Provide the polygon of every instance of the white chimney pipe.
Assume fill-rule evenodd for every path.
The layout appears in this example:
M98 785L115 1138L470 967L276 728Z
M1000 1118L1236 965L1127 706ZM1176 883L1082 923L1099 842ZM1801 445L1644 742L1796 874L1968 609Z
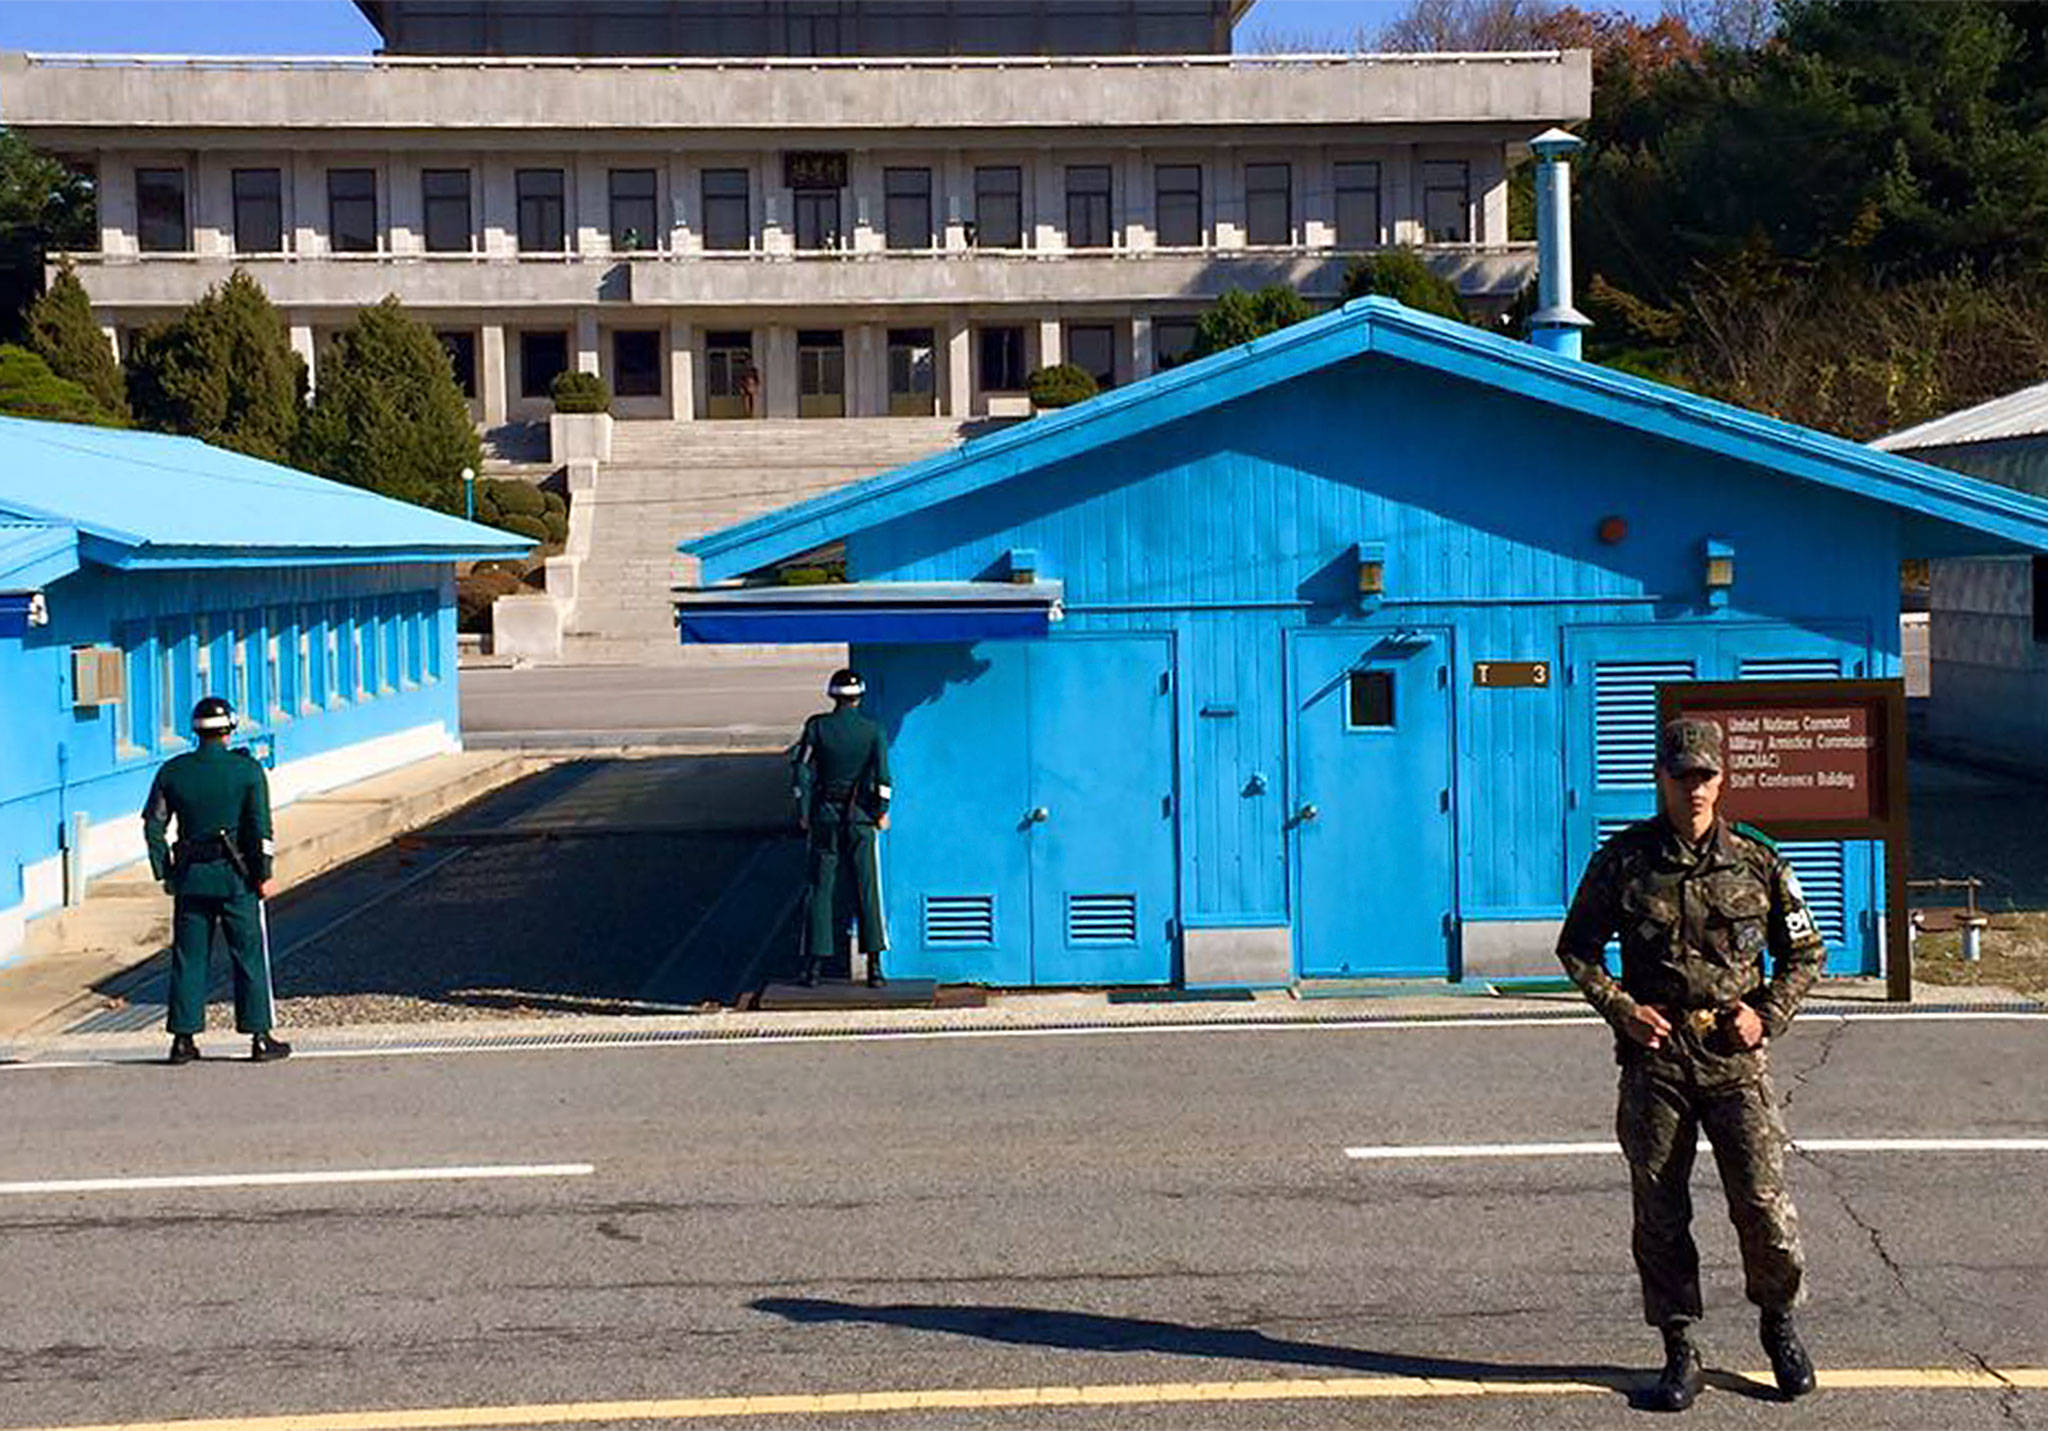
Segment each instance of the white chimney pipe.
M1582 330L1592 324L1573 305L1569 156L1583 147L1583 140L1555 127L1529 142L1538 161L1535 184L1538 242L1539 309L1528 320L1530 342L1562 357L1581 358Z

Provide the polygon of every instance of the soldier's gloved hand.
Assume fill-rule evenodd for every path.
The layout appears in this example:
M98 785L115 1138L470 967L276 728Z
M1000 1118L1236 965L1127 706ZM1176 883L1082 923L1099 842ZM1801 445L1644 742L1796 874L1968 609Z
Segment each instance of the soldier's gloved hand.
M1646 1048L1654 1050L1660 1048L1671 1032L1671 1024L1655 1007L1639 1004L1631 1008L1621 1020L1621 1030L1630 1039Z
M173 883L167 879L160 882L163 893L174 896L176 892Z
M1764 1042L1766 1034L1765 1025L1759 1013L1747 1003L1740 1003L1735 1005L1726 1022L1729 1035L1736 1047L1745 1050L1757 1048Z

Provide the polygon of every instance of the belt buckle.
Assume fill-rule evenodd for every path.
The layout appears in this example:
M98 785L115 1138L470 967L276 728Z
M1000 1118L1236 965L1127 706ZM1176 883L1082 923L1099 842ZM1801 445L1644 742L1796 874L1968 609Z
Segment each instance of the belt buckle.
M1687 1018L1695 1034L1703 1037L1714 1032L1719 1022L1720 1012L1718 1008L1711 1007L1688 1010Z

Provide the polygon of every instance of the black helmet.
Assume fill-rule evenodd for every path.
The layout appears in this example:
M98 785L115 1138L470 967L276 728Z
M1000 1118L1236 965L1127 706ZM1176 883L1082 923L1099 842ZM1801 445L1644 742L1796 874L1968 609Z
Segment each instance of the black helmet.
M198 701L192 710L190 724L192 730L199 735L225 734L233 730L237 722L233 708L227 700L216 696L209 696Z
M827 694L834 699L858 699L865 695L865 683L858 673L850 669L842 668L833 674L827 685Z

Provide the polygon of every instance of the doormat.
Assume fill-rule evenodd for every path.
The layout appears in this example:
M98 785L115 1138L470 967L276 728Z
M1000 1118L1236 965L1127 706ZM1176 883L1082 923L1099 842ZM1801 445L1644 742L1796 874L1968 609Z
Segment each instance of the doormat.
M1492 987L1482 983L1453 983L1443 980L1419 979L1318 979L1299 981L1292 992L1297 999L1350 998L1409 998L1492 997Z
M1121 989L1108 991L1107 1000L1110 1004L1155 1004L1189 1002L1252 1002L1255 996L1250 989L1230 987L1183 989Z

